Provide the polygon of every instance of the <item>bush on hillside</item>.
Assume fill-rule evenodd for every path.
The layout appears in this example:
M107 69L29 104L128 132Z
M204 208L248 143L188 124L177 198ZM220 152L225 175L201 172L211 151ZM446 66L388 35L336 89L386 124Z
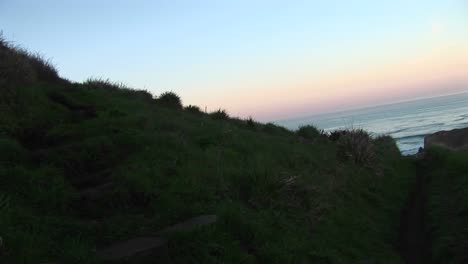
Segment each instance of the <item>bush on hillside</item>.
M186 107L185 108L186 111L191 113L200 114L202 113L201 109L197 106L193 105L189 105Z
M182 102L179 96L173 92L164 92L158 97L156 101L160 104L167 107L178 109L182 109Z
M124 89L124 93L128 95L129 96L133 96L137 98L139 98L148 102L150 102L154 100L153 95L149 92L146 90L127 89Z
M229 116L226 111L227 110L221 109L219 109L211 113L210 114L211 117L216 120L226 120L230 117Z
M313 139L318 137L322 135L323 133L323 132L314 126L310 125L305 125L307 126L302 126L297 130L296 134L301 137L307 139Z
M337 145L338 149L337 156L343 160L349 160L359 165L363 165L367 166L371 164L375 157L375 149L373 139L369 133L362 129L349 129L339 137Z
M346 135L348 131L346 130L335 130L331 132L328 135L328 139L334 142L338 141L342 136Z
M263 125L263 131L269 134L276 135L285 135L293 133L293 132L285 128L274 124L270 122Z
M375 153L380 152L383 154L390 155L388 154L393 153L395 155L400 155L400 151L398 147L394 138L388 135L382 135L375 137L373 141L377 149L378 147L378 151Z

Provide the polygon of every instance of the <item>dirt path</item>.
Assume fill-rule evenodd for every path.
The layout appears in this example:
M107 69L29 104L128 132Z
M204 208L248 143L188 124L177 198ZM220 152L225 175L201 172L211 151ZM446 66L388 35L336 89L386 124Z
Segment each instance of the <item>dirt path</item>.
M188 231L204 226L214 224L218 218L216 215L202 215L185 220L186 221L170 226L152 235L136 237L123 241L119 241L97 251L97 255L100 259L108 262L127 263L140 263L138 259L142 259L145 257L149 257L153 259L154 263L159 263L159 261L155 260L155 257L167 258L168 254L166 245L168 241L163 236L173 232Z
M426 185L427 180L422 165L418 164L417 169L417 177L415 185L410 195L406 205L402 212L400 223L399 246L400 252L403 259L407 264L425 264L430 263L431 257L431 247L430 238L427 226L426 215L427 190Z

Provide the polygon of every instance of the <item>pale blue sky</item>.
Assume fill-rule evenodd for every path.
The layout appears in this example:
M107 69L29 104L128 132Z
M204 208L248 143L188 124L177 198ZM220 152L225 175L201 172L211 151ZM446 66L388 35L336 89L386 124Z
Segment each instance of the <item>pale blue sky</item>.
M157 94L170 89L181 95L185 103L207 105L212 108L225 107L230 111L241 115L248 111L262 119L285 117L274 113L272 105L280 104L277 99L269 99L269 83L279 84L273 94L292 92L299 93L305 89L296 90L297 80L315 82L334 74L398 62L414 55L447 45L454 45L464 51L468 44L467 4L464 0L424 1L415 0L373 1L245 1L180 1L176 0L160 1L50 1L0 0L0 28L6 38L30 50L42 52L56 64L62 76L79 82L91 76L108 78L126 83L134 88L143 88ZM294 110L294 97L289 102L277 106L292 115L308 109ZM324 87L315 86L305 93L319 93ZM259 94L263 94L264 106L258 104ZM443 34L437 40L431 38L435 34ZM313 97L302 96L314 104ZM331 94L323 100L333 101ZM321 111L328 111L326 104ZM309 101L299 101L304 105Z

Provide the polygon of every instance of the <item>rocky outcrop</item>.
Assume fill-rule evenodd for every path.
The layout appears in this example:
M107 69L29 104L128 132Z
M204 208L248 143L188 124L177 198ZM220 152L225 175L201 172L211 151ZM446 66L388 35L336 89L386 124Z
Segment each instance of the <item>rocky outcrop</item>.
M453 150L457 150L468 149L468 128L461 129L456 129L448 131L442 131L426 136L424 140L424 147L425 149L429 148L433 146L438 146L446 148Z

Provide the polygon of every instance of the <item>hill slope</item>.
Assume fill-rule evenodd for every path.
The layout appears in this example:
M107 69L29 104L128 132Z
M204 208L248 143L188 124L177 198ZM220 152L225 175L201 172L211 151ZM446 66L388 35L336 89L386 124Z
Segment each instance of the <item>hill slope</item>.
M167 234L161 262L180 263L401 263L395 248L400 210L404 203L413 173L411 163L401 157L392 138L370 139L367 133L358 130L326 135L309 126L295 133L274 125L230 118L222 111L206 114L193 107L183 108L173 93L155 98L147 92L133 90L106 81L94 80L83 83L72 83L59 77L49 64L1 41L0 46L0 150L0 235L4 243L0 248L0 259L6 263L101 263L96 252L118 241L155 234L159 230L199 215L216 215L217 222L199 228ZM156 259L140 258L141 263L151 263Z

